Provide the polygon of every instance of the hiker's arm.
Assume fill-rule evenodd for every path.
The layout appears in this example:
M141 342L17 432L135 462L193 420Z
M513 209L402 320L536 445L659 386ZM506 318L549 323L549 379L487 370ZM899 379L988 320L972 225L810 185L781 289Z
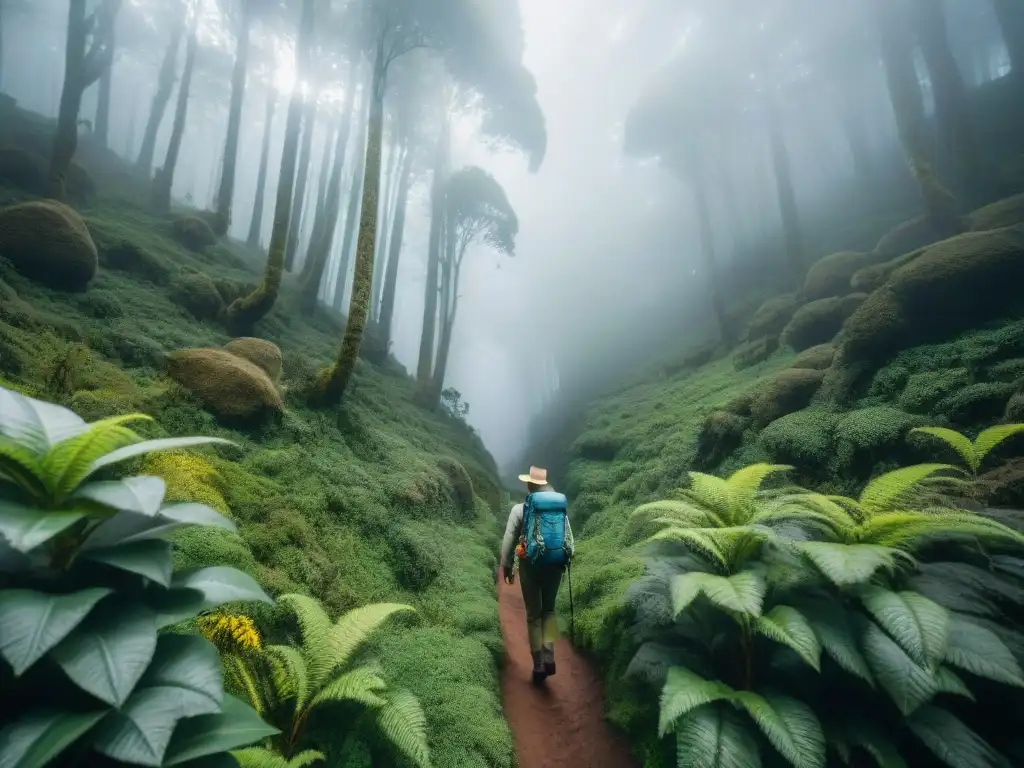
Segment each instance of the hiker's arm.
M513 553L516 542L519 537L519 531L522 520L522 505L515 505L510 512L507 523L501 547L500 558L500 565L504 568L512 568L513 562Z
M564 546L570 559L573 557L575 549L575 543L569 519L567 514L565 521L565 535Z

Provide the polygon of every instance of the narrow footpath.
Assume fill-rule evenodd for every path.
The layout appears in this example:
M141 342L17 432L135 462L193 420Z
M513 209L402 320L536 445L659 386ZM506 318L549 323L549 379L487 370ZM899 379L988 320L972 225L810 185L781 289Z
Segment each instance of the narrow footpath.
M502 671L501 687L504 712L514 736L520 768L636 768L626 746L603 718L603 692L601 682L590 666L566 640L559 640L556 649L557 674L547 679L543 686L535 687L531 681L532 662L527 641L525 609L519 584L507 585L499 579L499 612L507 660Z

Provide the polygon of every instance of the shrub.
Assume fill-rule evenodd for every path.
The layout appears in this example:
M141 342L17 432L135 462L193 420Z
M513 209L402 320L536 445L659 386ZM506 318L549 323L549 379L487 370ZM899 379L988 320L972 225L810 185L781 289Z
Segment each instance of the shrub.
M807 408L782 417L770 423L760 434L758 440L775 462L795 465L801 471L813 473L820 472L830 463L834 436L839 415L821 408Z
M990 383L976 383L955 391L942 399L934 406L934 412L945 416L954 424L966 426L994 421L1002 417L1007 400L1014 393L1015 385L1002 382L992 382Z
M864 479L879 462L891 460L901 446L905 445L905 437L911 429L924 424L923 417L915 416L889 406L875 406L852 411L839 418L836 426L835 465L839 470Z
M756 338L741 345L733 354L733 360L734 368L738 371L744 370L767 360L779 347L779 339L777 335L768 335Z
M826 370L831 366L835 353L835 348L832 344L824 343L808 348L796 356L789 366L795 368L819 370Z
M21 274L52 288L71 291L84 291L97 272L98 260L97 250L85 222L72 208L53 200L47 200L16 205L0 211L0 255L8 259Z
M726 411L715 411L709 413L705 419L698 434L695 462L700 468L709 468L717 465L735 450L742 442L744 433L750 420Z
M0 763L42 766L62 755L92 763L106 757L123 764L190 765L199 759L249 744L274 733L251 708L224 692L215 648L201 637L161 631L229 600L270 601L252 578L230 568L216 567L174 572L168 531L192 525L233 529L232 523L201 504L164 504L164 481L150 476L97 480L118 463L159 450L216 441L200 437L144 442L123 424L142 416L124 416L88 424L66 409L0 389L0 479L6 500L0 512L0 551L5 573L0 595L0 676L5 701L0 706Z
M142 467L145 472L162 478L166 486L166 498L171 501L196 502L209 506L223 513L230 511L222 493L223 482L215 468L200 455L189 452L165 452L147 457Z

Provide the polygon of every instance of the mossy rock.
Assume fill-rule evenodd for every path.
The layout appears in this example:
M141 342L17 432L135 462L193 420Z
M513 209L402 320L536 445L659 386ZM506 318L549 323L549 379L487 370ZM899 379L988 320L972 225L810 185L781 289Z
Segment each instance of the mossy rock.
M1011 424L1024 423L1024 392L1018 392L1012 396L1006 404L1003 417L1003 422Z
M824 343L810 347L798 354L791 364L791 368L796 368L818 370L827 370L831 365L834 358L836 349L834 344Z
M192 393L214 414L230 420L254 421L284 409L280 394L266 373L255 365L222 349L210 348L194 348L176 351L167 356L166 364L169 377Z
M966 427L981 424L987 424L1000 419L1004 414L1006 403L1016 389L1012 383L998 382L986 382L969 385L952 393L936 403L933 411L946 417L955 425Z
M52 199L19 204L0 211L0 255L9 260L17 271L31 279L58 290L84 291L96 274L98 266L97 250L85 222L72 208Z
M948 368L936 371L924 371L910 375L897 399L899 406L906 411L914 413L932 413L937 403L948 396L969 386L972 380L968 369L962 368Z
M763 303L753 316L747 328L746 337L748 341L754 341L767 336L776 336L781 333L799 307L799 303L796 294L787 294L769 299Z
M863 294L852 294L845 297L835 297L816 300L802 306L794 315L782 334L781 342L797 351L806 350L817 345L827 343L834 339L841 329L845 320L863 303L867 296Z
M839 415L822 408L814 407L796 411L772 421L758 436L758 441L773 462L793 465L800 471L814 475L822 474L831 461L833 441Z
M122 240L100 250L100 260L106 266L116 270L123 271L151 282L158 285L165 285L171 277L171 269L160 257L132 242Z
M917 258L923 253L925 249L919 249L881 263L876 263L859 270L851 277L850 283L853 290L860 293L871 293L884 285L894 271Z
M735 451L742 442L744 433L750 423L750 419L726 411L714 410L707 415L698 434L695 463L697 470L707 470L717 465Z
M763 427L781 417L806 407L821 385L824 375L820 370L790 368L783 371L761 388L751 405L751 412L756 426Z
M45 196L47 191L48 175L47 165L43 158L32 152L16 147L0 147L0 181L34 195Z
M803 296L807 301L845 296L851 292L851 279L858 271L878 261L878 255L847 251L827 255L814 264L809 270L804 281Z
M716 408L716 410L723 411L739 416L744 416L749 417L751 414L751 407L754 399L757 393L756 390L749 390L736 395L726 402Z
M209 276L199 272L186 272L176 277L171 284L171 297L174 302L186 310L198 320L216 320L221 316L225 308L223 300Z
M282 356L281 351L277 344L263 339L251 337L240 337L230 341L223 346L225 350L258 366L275 382L280 379L282 371Z
M907 452L906 437L912 428L927 425L927 419L889 406L875 406L852 411L839 417L836 425L835 438L834 465L840 473L865 480L871 473L874 467L882 462L899 462Z
M1020 224L1024 224L1024 194L1019 194L996 202L972 212L967 218L971 231L987 231Z
M878 257L891 259L920 249L958 234L963 230L956 231L950 226L938 226L929 216L921 215L896 226L880 239L875 247L874 252Z
M767 360L779 347L779 341L778 336L764 336L747 342L738 347L733 356L734 368L738 371L744 370Z
M175 239L185 247L195 252L200 252L217 243L217 238L214 232L206 221L194 215L177 217L171 224L171 230Z

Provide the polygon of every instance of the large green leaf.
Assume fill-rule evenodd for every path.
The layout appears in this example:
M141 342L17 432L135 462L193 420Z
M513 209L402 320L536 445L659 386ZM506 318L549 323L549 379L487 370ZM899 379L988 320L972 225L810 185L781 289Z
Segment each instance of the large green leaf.
M841 602L819 600L801 606L801 610L808 619L821 645L831 658L844 669L874 687L874 679L857 643L850 617Z
M175 503L164 505L159 511L159 516L164 519L182 524L221 528L235 533L238 529L231 520L206 505L197 503Z
M74 493L74 497L86 499L115 510L130 512L148 517L154 516L160 508L166 489L165 481L159 477L141 475L114 481L106 481L89 483L81 487Z
M983 430L976 439L974 445L974 451L978 467L986 456L1001 443L1010 437L1024 432L1024 424L1001 424Z
M48 651L71 633L89 614L99 601L111 593L109 588L92 588L65 595L54 595L28 590L0 590L0 653L10 664L16 676L20 676Z
M826 744L822 728L813 711L801 701L781 694L766 692L763 696L747 691L737 691L734 699L747 711L775 749L796 768L823 768L825 764Z
M35 498L46 498L46 489L43 480L43 470L39 456L20 443L8 437L0 436L0 479L5 479L17 485Z
M859 498L860 506L869 516L890 511L913 500L923 483L939 473L944 472L963 475L963 471L952 465L935 463L937 464L923 464L897 469L874 478L863 490Z
M909 434L922 434L935 437L943 441L954 450L972 471L976 471L980 460L976 455L974 446L969 438L957 431L948 428L928 426L911 429Z
M157 628L161 629L194 617L204 610L206 603L203 592L193 589L167 589L160 587L154 586L144 591L143 598L145 605L155 613Z
M162 538L173 531L187 526L189 524L166 519L162 515L147 517L129 512L118 512L104 521L93 530L82 545L83 550L106 548L122 544Z
M210 437L181 437L179 438L164 438L144 441L115 450L95 460L92 464L89 471L92 473L104 467L132 458L160 451L178 450L211 444L236 445L230 441L222 438Z
M98 722L106 712L77 713L53 711L49 712L33 712L6 726L0 733L0 768L42 768L50 763Z
M861 594L864 605L874 618L919 665L934 670L942 659L945 653L949 632L949 613L945 608L917 593L909 591L895 592L877 587L865 587Z
M156 539L137 541L100 549L85 550L81 555L82 559L107 565L125 571L137 574L153 581L165 587L169 586L173 572L172 543L163 540Z
M0 434L12 439L23 445L34 453L41 456L49 451L52 446L64 440L70 439L88 430L89 425L74 412L60 406L24 396L12 390L0 387Z
M755 617L760 615L766 587L764 576L758 572L750 570L738 573L728 577L699 572L691 572L680 574L673 579L671 588L674 611L676 615L686 608L702 593L716 606L735 613Z
M14 549L26 553L45 543L87 516L83 511L49 511L27 507L11 501L0 499L0 534Z
M223 676L220 658L215 647L206 639L197 635L164 634L160 637L154 657L140 683L143 687L171 686L195 692L197 698L195 711L190 711L187 716L218 712L223 699Z
M676 729L680 719L698 708L717 701L731 701L735 693L732 688L721 682L707 680L682 667L673 667L668 673L660 698L659 737Z
M869 623L863 637L863 649L875 679L889 695L904 715L909 715L932 698L937 693L938 687L933 675L921 667L894 641L877 624Z
M107 703L119 708L126 702L152 659L156 646L156 618L153 612L138 604L122 605L108 602L92 613L80 627L54 649L52 656L72 681L81 688Z
M50 491L59 499L71 494L92 472L91 466L94 460L110 452L140 441L138 435L122 424L131 421L151 417L138 415L115 416L90 424L88 430L56 445L48 452L43 461L44 478Z
M911 731L944 763L952 768L1010 768L1010 763L977 734L947 710L934 706L927 706L919 709L908 719L907 723Z
M169 767L214 754L244 747L279 733L277 729L265 723L252 708L230 695L225 694L221 713L195 717L184 721L176 728L166 753L163 765Z
M793 545L808 558L827 579L838 586L847 586L866 582L881 568L892 570L901 558L909 560L907 556L895 549L869 544L848 544L810 541L797 543Z
M750 725L733 710L722 705L705 705L694 710L681 719L676 728L677 765L686 768L761 768L761 760L758 743Z
M183 571L175 574L172 583L173 587L199 590L205 597L205 608L211 610L225 603L240 601L257 601L273 604L273 600L268 596L252 577L234 568L218 566Z
M975 675L1018 687L1024 687L1024 675L1016 659L999 636L987 628L973 622L967 617L951 613L948 642L945 651L945 661Z
M948 667L942 666L936 671L935 676L938 692L962 696L969 699L974 700L974 695L960 677Z
M872 757L879 768L907 768L907 764L887 734L873 721L857 719L847 719L842 722L838 733L829 732L829 744L839 751L841 747L847 754L851 747L859 747ZM849 758L844 756L844 762L849 763Z
M768 613L757 618L754 627L763 635L790 648L800 656L806 663L817 671L820 671L820 661L821 647L815 633L807 619L795 608L788 606L777 606Z

